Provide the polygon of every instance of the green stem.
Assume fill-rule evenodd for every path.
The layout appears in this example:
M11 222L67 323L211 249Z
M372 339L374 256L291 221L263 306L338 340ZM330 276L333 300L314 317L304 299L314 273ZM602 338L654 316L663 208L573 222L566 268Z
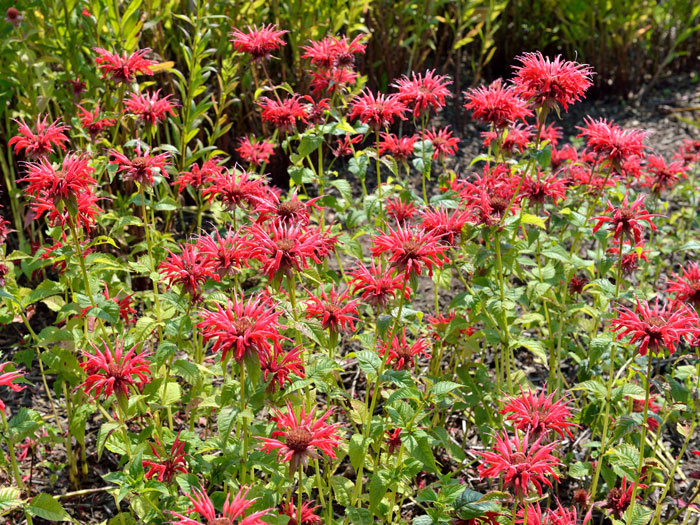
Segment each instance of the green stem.
M302 485L303 475L303 466L300 461L298 468L298 476L297 499L297 523L301 525L302 521L301 517L302 515L302 505L303 489Z
M148 252L150 263L150 269L151 273L156 272L155 261L153 255L153 251L151 235L145 201L145 195L143 185L139 184L139 189L141 204L141 208L144 225L144 231L146 239ZM163 341L162 326L162 317L159 298L158 284L155 280L151 279L153 288L155 306L157 315L158 327L159 341Z
M645 383L645 401L642 424L642 432L640 441L639 458L637 469L637 479L632 490L630 505L628 511L628 516L633 516L633 513L636 501L636 495L642 476L642 470L644 465L645 453L646 437L648 426L647 422L649 405L652 370L652 357L650 349L647 355L647 373L644 379ZM669 481L674 477L670 474ZM683 452L678 455L679 459Z
M9 455L14 477L18 487L22 492L26 488L18 465L15 453L14 442L10 435L9 426L4 411L0 410L0 414L2 418L3 425L5 429L5 439L7 443Z

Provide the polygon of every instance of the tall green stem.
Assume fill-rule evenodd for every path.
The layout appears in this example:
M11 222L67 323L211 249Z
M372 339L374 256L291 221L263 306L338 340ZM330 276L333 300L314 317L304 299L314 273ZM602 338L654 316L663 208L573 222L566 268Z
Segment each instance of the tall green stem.
M144 229L150 263L150 269L151 273L156 272L155 261L153 255L153 249L151 235L145 201L145 194L143 185L139 184L139 189ZM160 305L158 286L157 281L151 278L153 287L154 299L156 310L158 325L159 342L163 339L161 322L162 324L162 317Z
M650 349L647 355L647 373L644 379L645 383L645 401L642 424L642 431L640 441L639 458L637 468L637 479L633 486L632 491L630 505L628 511L628 516L633 516L633 513L636 501L636 494L641 480L644 464L645 454L646 436L648 428L647 422L650 396L650 391L652 371L652 357Z

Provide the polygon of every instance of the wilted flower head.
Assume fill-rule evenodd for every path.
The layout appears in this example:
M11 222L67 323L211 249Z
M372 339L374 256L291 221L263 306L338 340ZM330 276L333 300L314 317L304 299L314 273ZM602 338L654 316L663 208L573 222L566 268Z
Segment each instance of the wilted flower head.
M106 399L114 394L118 397L129 398L129 386L142 385L151 381L149 364L146 358L151 354L147 351L136 354L139 344L136 344L124 354L124 339L116 337L113 349L103 340L103 351L90 342L95 352L94 355L83 351L82 354L85 359L80 365L88 376L85 382L78 386L84 388L86 394L92 395L95 400L103 393Z
M525 121L525 118L534 114L528 107L527 101L520 97L513 87L504 85L501 79L497 79L488 86L482 86L463 92L467 102L464 106L466 110L471 110L474 119L479 120L500 129L513 124L518 120Z
M278 456L283 462L289 462L290 473L296 472L300 466L306 466L310 458L319 458L318 449L334 460L336 450L342 440L338 432L341 425L335 424L330 424L326 421L331 414L332 410L327 411L316 419L314 409L307 413L303 404L298 417L295 413L291 403L287 400L287 412L283 414L275 409L273 419L278 429L272 432L272 438L257 437L262 443L262 450L267 453L277 450Z
M35 128L37 131L33 132L27 123L21 118L15 121L19 127L19 135L14 136L8 141L8 146L14 146L14 151L16 155L23 149L27 158L36 159L49 155L52 151L53 146L59 146L64 152L66 149L65 143L69 141L68 137L64 133L70 128L62 123L58 119L52 123L48 123L48 115L42 117L38 115Z
M101 78L109 77L114 83L128 83L135 79L136 75L141 74L149 76L154 75L150 67L157 62L144 58L146 54L150 52L150 49L140 49L129 55L125 52L120 55L113 53L101 48L93 48L97 55L95 59L98 67L103 73Z
M615 487L610 490L607 496L604 504L601 508L609 510L612 516L619 520L621 519L631 502L635 483L627 484L626 476L623 479L620 488ZM646 488L645 485L639 484L637 488Z
M242 31L238 29L234 28L230 34L235 50L239 52L248 54L256 61L269 58L272 52L277 50L286 44L281 37L289 31L283 30L278 30L275 24L263 25L259 28L255 25L247 27L247 31Z
M525 53L515 58L522 64L514 67L515 75L512 81L517 91L524 99L532 101L537 107L550 108L560 105L567 111L569 105L581 98L592 84L591 79L593 72L590 66L571 61L564 61L560 55L552 59L543 56L539 51L535 53Z

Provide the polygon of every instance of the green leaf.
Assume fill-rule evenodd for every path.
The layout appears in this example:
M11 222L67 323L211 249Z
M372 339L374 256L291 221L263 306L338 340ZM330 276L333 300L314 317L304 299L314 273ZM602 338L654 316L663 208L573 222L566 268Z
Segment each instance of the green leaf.
M311 134L306 134L308 135L303 136L298 148L298 154L301 158L305 158L314 151L316 151L323 142L323 137Z
M588 462L584 462L578 461L570 466L569 471L569 476L575 479L582 479L592 474L593 472L592 464Z
M359 468L364 462L366 458L367 444L368 439L359 434L355 433L351 438L348 445L348 455L355 471L357 472Z
M85 437L85 429L88 416L95 412L96 408L90 404L79 404L72 413L71 416L69 427L71 434L81 445L84 445Z
M63 288L59 283L48 280L45 280L41 283L25 297L21 301L22 306L26 307L48 297L55 295L59 295L63 293Z
M431 386L430 392L436 395L442 395L450 392L463 386L459 384L454 382L448 381L440 381Z
M649 509L640 504L636 504L632 510L632 514L629 516L629 509L626 513L627 525L646 525L649 521L652 515L652 510Z
M376 375L381 367L381 360L377 353L373 351L369 350L363 350L355 354L358 360L358 364L361 370L366 374L372 374Z
M109 422L102 424L98 432L97 443L98 459L100 459L105 447L106 442L111 433L117 430L119 426L119 422Z
M52 496L44 492L33 497L26 509L30 514L50 521L73 521L69 515L59 502Z
M20 498L21 494L20 490L14 487L2 487L0 490L0 511L4 511L19 506L24 501Z
M378 508L379 503L381 502L388 490L391 477L387 469L380 469L372 475L369 486L370 508L374 513L375 515L379 515Z
M544 230L546 227L544 220L537 216L530 214L524 213L521 218L521 223L528 224L536 226Z

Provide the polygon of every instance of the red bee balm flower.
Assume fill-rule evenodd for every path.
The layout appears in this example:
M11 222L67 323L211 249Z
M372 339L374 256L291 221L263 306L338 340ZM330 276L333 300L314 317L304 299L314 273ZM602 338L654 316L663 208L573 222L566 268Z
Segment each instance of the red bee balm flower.
M582 132L577 136L586 138L588 148L616 166L629 157L638 156L643 157L646 147L643 142L648 132L636 129L625 130L603 119L595 120L588 117L584 120L587 126L578 128Z
M88 376L85 382L78 386L84 387L85 393L96 399L102 394L107 398L114 394L129 398L129 386L151 382L150 377L149 363L145 360L150 354L146 351L137 354L136 350L139 345L135 345L124 355L124 341L120 338L116 338L113 350L103 341L104 352L91 343L96 353L93 355L86 352L81 352L86 359L80 365Z
M231 499L231 494L228 494L224 503L222 516L218 516L211 499L201 487L192 489L192 494L186 494L194 507L185 512L189 515L195 513L199 514L206 522L197 521L178 513L172 512L173 516L180 518L176 521L169 522L175 525L233 525L238 520L239 525L267 525L260 518L270 514L271 508L249 514L245 516L247 509L255 503L256 499L245 499L250 489L241 487L238 493Z
M141 120L147 124L154 125L164 120L168 114L175 116L174 106L170 100L170 94L164 97L160 97L160 89L155 92L150 94L146 93L130 93L129 98L125 100L124 105L125 105L124 112L129 112L135 115Z
M261 117L263 121L269 122L275 127L281 131L289 133L297 126L297 120L306 123L308 118L307 107L301 103L302 97L296 94L281 101L265 97L261 97L258 103L262 110Z
M452 156L456 154L457 147L460 141L457 137L452 137L452 132L448 126L437 131L434 128L426 132L426 138L433 144L433 159L435 160L441 158Z
M661 215L648 213L643 204L645 196L640 194L631 205L629 204L628 195L626 194L620 207L614 207L609 200L605 213L613 214L610 216L598 216L591 219L598 221L593 230L594 233L598 231L604 223L610 223L609 228L613 233L614 239L618 239L622 236L626 236L631 239L633 236L635 244L641 242L642 236L642 227L641 222L644 221L648 223L652 230L657 230L651 219Z
M372 260L369 269L360 263L351 274L352 278L350 284L353 288L354 293L359 293L362 299L369 305L379 308L385 307L402 289L405 285L405 299L409 299L411 290L402 275L394 275L390 269L383 270Z
M668 292L674 294L677 301L695 304L696 309L700 308L700 268L697 263L692 262L688 267L681 268L682 272L681 277L677 274L673 273L673 280L669 281Z
M277 387L284 389L285 385L292 382L289 374L293 374L300 378L305 378L305 370L302 358L304 350L301 346L285 351L279 341L274 341L271 350L269 347L264 349L259 354L261 370L265 381L271 381L268 387L268 391L275 392Z
M627 484L626 476L623 479L620 488L616 487L610 490L606 498L605 503L601 508L610 510L612 516L619 520L621 519L631 502L635 483ZM638 487L643 489L647 486L639 484Z
M312 506L314 501L302 502L301 511L301 523L299 524L297 520L298 518L298 512L296 506L291 502L287 502L282 509L282 514L287 516L290 518L286 525L316 525L322 523L322 518L314 513L319 506Z
M151 66L157 62L143 58L151 49L141 49L127 56L126 51L120 55L113 53L101 48L93 48L98 55L95 60L99 68L103 73L102 78L110 77L113 82L118 83L124 82L127 83L135 79L136 75L141 74L149 76L154 75Z
M230 34L234 48L237 52L249 54L256 62L270 57L272 52L277 50L286 44L281 37L289 31L283 30L277 30L277 25L271 24L267 26L263 25L259 28L255 25L247 27L247 32L234 28Z
M218 197L224 207L229 211L234 211L236 207L246 204L250 207L255 207L264 200L265 196L264 180L244 171L226 169L221 172L213 172L210 181L210 186L202 190L202 196L207 197L211 203Z
M37 116L36 127L36 133L34 133L23 119L15 120L19 127L19 135L10 138L7 146L14 146L15 155L24 149L26 157L36 159L51 154L53 146L59 146L64 152L66 149L65 143L69 141L68 137L63 133L70 128L57 120L50 124L48 122L48 114L42 118Z
M393 218L398 224L404 224L411 221L418 211L419 209L412 201L406 200L396 197L397 198L387 199L386 212L388 216Z
M513 489L517 498L527 497L530 491L529 487L530 483L534 485L539 495L542 496L542 484L553 487L547 476L551 476L556 480L560 479L554 470L561 462L551 454L557 443L552 443L545 445L540 444L541 438L530 444L530 438L527 434L510 438L504 433L496 436L493 452L477 452L485 463L478 467L480 478L498 478L502 476L505 490Z
M567 405L570 400L564 398L554 401L554 392L546 396L543 388L538 395L528 388L527 392L521 391L520 395L507 399L500 414L507 415L506 420L513 422L517 429L528 433L535 438L546 435L551 431L556 432L563 439L565 433L573 437L570 428L577 426L569 421L571 417L571 412Z
M687 306L680 304L667 304L662 306L657 299L655 304L652 308L647 301L641 301L637 298L635 312L623 306L616 310L617 318L609 321L613 331L618 332L617 336L618 340L630 335L630 344L638 344L639 355L646 355L649 350L653 353L661 352L664 347L672 354L676 351L676 345L684 338L691 340L699 331L693 324L694 317L692 312Z
M415 117L425 114L431 109L437 111L445 106L445 98L453 96L447 86L452 83L447 76L435 75L435 70L429 70L424 74L415 75L415 71L411 73L411 78L405 75L401 78L395 81L393 85L398 91L398 99L408 107L412 109Z
M320 457L316 450L320 450L332 459L336 458L335 451L342 440L338 433L340 425L336 424L329 424L325 421L331 415L332 409L326 412L316 420L313 409L307 414L304 404L298 416L294 413L291 403L287 400L287 411L285 415L273 408L275 415L273 419L278 427L272 434L272 438L257 437L262 443L262 450L267 453L277 450L278 456L282 461L290 463L289 468L292 473L297 471L300 466L306 466L310 458ZM279 437L284 440L275 439Z
M438 237L441 242L451 246L455 246L455 240L461 236L462 230L469 221L470 217L470 212L463 210L452 210L442 208L430 208L422 213L422 221L420 226L424 231L432 233Z
M115 150L111 150L110 153L113 158L109 162L118 166L117 173L121 173L122 180L127 181L133 181L143 186L153 185L155 175L159 174L165 178L168 178L165 168L168 164L170 156L168 152L155 155L150 155L150 150L142 155L140 144L136 148L136 156L131 159Z
M14 380L18 378L23 377L23 374L17 371L9 372L2 373L5 367L11 364L11 362L7 362L0 364L0 386L6 386L10 388L13 392L18 392L26 388L13 383ZM5 412L5 405L0 398L0 411Z
M487 87L483 86L463 92L467 102L464 106L466 110L471 110L474 119L490 124L494 127L500 129L512 124L517 120L524 120L533 114L529 108L526 101L519 97L514 88L503 84L502 79L497 79Z
M197 246L201 255L203 255L211 261L212 269L217 273L220 278L235 275L248 257L247 251L242 246L243 240L238 233L229 228L225 237L221 237L220 233L216 230L215 235L208 235L204 234L200 236L197 242Z
M247 354L259 356L260 352L269 351L271 342L277 340L281 337L278 331L279 325L278 319L281 313L275 310L271 303L270 298L262 294L251 297L245 303L243 297L234 296L229 300L226 309L216 304L217 312L205 310L198 312L202 320L197 326L201 330L205 342L213 340L212 352L222 351L222 362L226 357L231 350L235 359L241 362Z
M194 302L199 299L202 291L200 287L205 283L208 278L218 281L219 276L214 267L214 261L206 257L202 257L197 245L190 244L180 245L181 254L176 254L169 252L168 258L159 265L159 272L168 282L168 286L179 285L182 289L182 291L188 293Z
M393 134L381 133L382 140L378 144L380 156L388 153L397 160L405 161L414 154L414 146L419 136L402 137L400 138Z
M658 195L665 189L672 189L681 177L685 177L685 173L687 168L682 161L675 161L668 163L660 156L652 155L647 158L647 172L641 182L641 186L648 188L654 193Z
M396 334L394 335L391 342L385 341L380 343L379 355L385 357L387 363L393 361L397 362L395 366L397 370L402 370L405 368L412 368L414 365L414 359L418 356L431 357L426 351L429 346L429 342L422 338L418 337L413 344L409 345L406 338L406 330L404 326L400 340Z
M367 89L362 94L357 96L350 104L351 108L350 118L356 118L369 125L371 129L377 131L391 124L395 118L406 120L404 114L407 110L406 106L400 101L396 95L387 96L382 94L375 95Z
M89 112L79 105L77 106L81 113L80 117L81 125L93 138L100 134L105 129L112 127L116 121L114 118L100 118L100 106L98 102L93 112Z
M309 292L310 299L306 303L306 316L310 318L317 318L321 320L323 328L337 333L349 330L354 331L355 327L354 323L359 320L357 316L357 306L358 300L348 300L348 288L341 293L338 293L333 285L328 294L322 288L320 297L314 295Z
M218 165L221 160L219 157L213 157L205 162L200 166L194 163L191 167L191 171L182 172L176 179L173 184L178 187L178 193L182 193L187 186L191 186L195 189L199 189L218 177L221 177L225 168Z
M62 200L65 204L76 200L80 193L91 188L97 182L92 176L94 169L89 164L90 159L88 155L71 153L64 158L60 169L55 169L46 158L42 158L38 163L26 163L26 176L16 182L29 182L26 191L29 195L40 196L53 201L57 206Z
M515 58L522 64L514 67L516 74L512 81L518 93L524 98L532 101L537 107L550 108L560 104L566 111L571 103L579 100L592 85L591 78L593 74L590 66L571 61L562 60L561 56L557 56L552 61L549 57L545 57L539 52L534 53L526 53Z
M173 443L169 454L165 460L152 444L151 446L152 452L159 461L143 460L142 465L144 469L148 468L144 475L145 479L151 479L155 477L160 482L170 483L177 473L187 473L185 454L185 443L181 442L178 434ZM159 448L162 448L159 441L158 443Z
M258 139L254 137L245 137L240 139L239 146L236 150L240 155L243 160L256 167L268 163L271 157L274 153L275 144L273 142L262 139Z
M404 227L398 224L395 230L388 226L388 231L373 238L372 255L377 257L386 252L390 252L389 260L397 270L403 272L407 278L413 272L420 275L424 265L428 270L428 274L432 276L433 267L442 267L446 261L444 253L449 247L440 243L440 238L433 233L419 228Z

